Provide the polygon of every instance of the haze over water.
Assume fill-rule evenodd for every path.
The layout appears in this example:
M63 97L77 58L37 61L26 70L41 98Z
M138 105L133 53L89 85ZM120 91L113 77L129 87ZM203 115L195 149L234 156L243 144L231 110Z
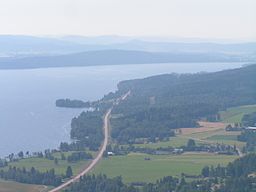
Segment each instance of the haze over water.
M13 152L16 153L21 150L26 151L39 151L50 148L57 148L61 141L69 141L70 122L72 118L80 113L83 109L68 109L55 107L55 100L61 98L82 99L83 101L100 99L103 95L116 90L116 86L119 81L137 78L141 78L154 75L170 73L192 73L205 71L210 72L231 68L241 67L244 63L174 63L172 64L154 64L132 65L99 66L93 67L55 68L24 70L0 70L0 141L0 158Z

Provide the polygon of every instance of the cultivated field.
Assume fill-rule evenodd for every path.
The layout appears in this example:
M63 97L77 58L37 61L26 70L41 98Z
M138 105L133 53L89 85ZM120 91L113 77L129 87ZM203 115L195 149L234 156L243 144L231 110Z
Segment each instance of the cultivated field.
M168 141L162 142L150 143L140 144L136 144L133 146L142 147L146 147L155 149L161 147L167 147L169 146L178 147L186 145L186 144L188 140L187 138L174 137L170 137L170 140Z
M17 168L21 168L25 167L27 169L31 169L31 167L33 167L38 170L42 172L46 172L46 171L51 169L54 168L56 174L65 174L68 166L71 166L74 174L76 174L80 172L84 167L86 167L89 162L90 161L81 161L74 163L69 163L65 160L61 160L60 158L60 154L59 153L55 153L54 156L58 158L58 164L56 164L55 165L54 160L50 160L43 158L29 158L21 160L20 160L17 162L9 163L10 166L16 166ZM71 153L64 153L66 156ZM8 166L7 168L4 169L8 169Z
M201 127L199 128L187 128L181 129L182 131L180 135L178 135L178 137L183 138L190 138L200 143L215 143L231 145L235 145L241 148L246 144L237 140L237 136L242 132L236 131L237 132L225 131L226 124L228 123L216 122L199 122L199 123Z
M188 140L190 139L194 139L197 144L208 143L215 143L231 145L235 145L238 147L242 148L245 144L244 142L241 142L237 140L237 135L241 134L238 130L238 132L231 132L225 131L226 123L218 122L199 122L200 126L199 128L184 128L180 129L180 133L175 137L170 137L170 141L153 143L141 144L137 144L134 146L140 147L157 148L162 147L166 147L170 146L174 147L178 147L186 145Z
M73 174L77 174L84 168L88 165L89 161L81 161L74 163L69 163L65 160L61 160L61 156L60 153L56 153L55 152L54 157L58 158L58 164L56 165L53 160L49 160L44 158L29 158L21 160L17 162L9 163L10 166L15 166L18 168L22 168L24 167L29 170L32 167L42 172L46 172L46 171L51 169L54 168L56 174L61 174L65 175L66 174L66 170L68 166L72 166ZM9 182L1 180L0 181L0 192L44 192L48 190L45 186L35 185L22 184L14 182ZM64 153L66 157L72 153L70 152L66 152L68 153ZM8 169L8 167L7 167L3 169Z
M36 185L32 185L24 184L8 181L6 181L0 180L0 192L46 192L47 190L48 189L44 186Z
M243 115L251 113L256 112L256 105L245 105L247 106L243 106L231 108L227 109L227 110L220 113L221 114L221 118L223 122L230 123L240 123L242 119Z
M102 173L112 177L121 175L125 182L153 182L158 179L168 175L179 176L183 173L191 175L196 175L200 173L202 168L206 165L211 165L215 166L219 164L224 165L239 157L237 156L219 155L211 153L185 153L181 155L150 155L138 153L132 153L126 156L115 156L102 160L100 164L94 169L93 173L97 174ZM189 139L194 139L197 144L207 143L212 144L217 143L222 144L235 145L241 149L245 144L245 143L237 141L237 136L241 132L229 132L225 131L226 123L218 122L214 123L208 122L199 122L201 127L199 128L185 128L180 130L176 137L171 137L170 141L144 144L136 144L137 147L147 147L151 148L166 147L170 146L174 147L178 147L186 145ZM145 158L149 158L151 160L145 160Z
M139 182L153 182L162 177L170 175L180 177L181 173L196 175L200 173L202 168L206 165L219 165L217 164L225 165L238 157L236 156L218 155L206 153L191 153L179 155L150 155L138 153L132 153L126 156L115 156L103 159L93 172L93 173L97 174L102 173L112 177L121 175L125 182L129 183L138 181ZM146 158L150 158L150 160L143 160Z
M202 121L198 122L200 126L201 127L196 128L181 128L180 131L181 129L181 134L184 135L188 135L202 133L215 132L221 130L223 130L226 126L227 124L220 122L207 122Z
M121 175L125 182L153 182L162 177L170 175L179 177L183 173L191 175L197 175L205 165L225 165L239 157L235 156L220 155L205 153L187 153L180 155L150 155L138 153L132 153L126 156L115 156L103 159L93 171L94 174L102 173L112 177ZM171 137L169 141L143 144L137 144L134 146L153 148L173 146L171 147L178 147L186 145L189 139L194 139L197 144L206 143L220 143L231 145L235 145L241 149L245 144L245 143L237 141L237 136L241 132L228 132L224 130L228 123L233 123L240 122L243 115L249 113L256 111L256 105L252 105L250 106L243 106L229 109L226 111L221 113L222 122L211 123L209 122L199 122L200 126L199 128L183 128L178 131L180 133L175 137ZM65 174L67 166L71 166L75 175L90 162L88 161L82 161L75 163L69 163L60 159L60 153L55 153L54 156L58 158L59 163L57 165L51 160L40 158L32 158L21 160L18 162L10 163L10 165L22 168L23 167L30 169L32 166L41 171L46 171L54 167L56 174ZM42 186L28 185L20 184L12 182L0 181L0 192L26 192L42 192L46 189ZM68 156L71 153L67 153L64 155ZM145 158L149 158L151 160L145 160Z

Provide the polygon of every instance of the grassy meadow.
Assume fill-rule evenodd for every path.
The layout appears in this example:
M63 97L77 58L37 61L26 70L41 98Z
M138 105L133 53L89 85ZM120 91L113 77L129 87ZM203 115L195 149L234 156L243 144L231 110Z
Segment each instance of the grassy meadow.
M0 192L46 192L47 190L47 188L45 186L35 185L22 184L20 183L10 181L6 181L0 180Z
M98 174L105 174L110 177L122 176L126 183L135 182L153 182L162 177L170 175L179 177L183 173L191 175L196 175L200 173L202 168L207 165L211 165L215 166L219 164L224 165L239 157L236 156L220 155L205 153L185 153L181 155L151 155L139 153L131 153L125 156L114 156L102 159L98 165L94 169L91 173ZM256 111L256 105L231 108L225 111L221 112L221 116L222 122L214 123L201 122L202 124L200 128L192 128L182 129L180 133L175 137L171 137L169 141L153 143L139 144L135 144L136 147L142 147L153 148L166 147L170 146L174 147L178 147L186 145L189 139L194 139L197 144L208 143L221 143L231 145L235 145L241 149L246 143L237 141L237 136L241 132L229 132L225 131L226 124L240 122L244 114L250 113ZM30 169L32 167L44 172L50 169L54 168L57 174L65 174L67 166L71 166L74 174L79 173L81 169L88 165L89 161L80 161L76 163L69 163L65 160L61 160L61 156L60 153L55 153L54 157L58 158L58 164L56 165L54 161L42 158L30 158L21 160L17 162L10 163L11 166ZM44 192L44 186L26 185L13 182L1 181L0 179L0 192L26 192ZM71 153L65 153L66 158ZM145 160L145 158L149 158L151 160ZM91 154L95 156L95 152Z
M243 115L251 113L256 112L256 105L247 105L245 106L235 107L227 109L226 111L223 111L219 114L221 115L221 119L223 122L230 123L240 123L242 119Z
M93 171L94 174L105 174L111 177L119 176L121 175L125 182L129 183L132 182L153 182L162 177L170 175L179 177L183 173L194 175L199 174L202 168L206 165L219 165L217 164L225 165L233 160L238 157L236 156L219 155L204 153L190 153L179 155L150 155L138 153L132 153L126 156L113 156L102 160L97 167ZM143 160L146 158L150 158L150 160Z
M81 161L74 163L70 163L66 161L68 160L61 160L60 153L56 153L55 152L54 157L58 158L58 164L56 164L55 165L54 160L50 160L45 158L38 158L36 157L23 159L16 162L9 163L10 166L16 166L17 168L21 168L25 167L27 169L31 169L31 167L33 167L38 170L42 172L46 172L46 171L54 168L55 169L55 173L60 175L66 173L66 170L68 166L71 166L72 169L74 174L76 174L80 172L81 170L82 169L88 165L89 161L83 160L85 161ZM67 152L69 153L64 153L66 157L72 152ZM7 169L8 169L8 167L4 168Z

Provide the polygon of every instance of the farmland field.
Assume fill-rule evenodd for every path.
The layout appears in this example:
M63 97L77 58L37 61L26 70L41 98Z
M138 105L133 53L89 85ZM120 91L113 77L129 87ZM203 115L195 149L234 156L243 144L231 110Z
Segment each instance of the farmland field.
M122 176L125 182L129 183L138 181L141 182L153 182L161 177L170 175L179 177L182 173L191 174L191 175L200 173L202 168L206 165L219 165L217 164L225 165L238 157L236 156L218 155L206 153L190 153L179 155L150 155L138 153L132 153L126 156L115 156L103 159L93 172L93 173L97 174L102 173L107 175L111 177L118 176ZM143 160L146 158L150 158L150 160Z
M187 138L172 137L171 136L169 141L160 142L152 143L140 144L136 144L133 146L140 147L144 147L151 148L155 149L161 147L169 147L167 146L179 147L185 145L186 145L186 144L188 140Z
M8 181L6 181L0 180L0 192L47 192L46 187L38 185L32 185L24 184Z
M183 128L181 129L181 133L179 135L178 133L176 137L170 137L170 141L151 143L141 144L137 144L134 146L140 147L157 148L162 147L166 147L170 146L175 147L180 147L186 145L188 140L190 139L194 139L197 144L208 143L217 143L231 145L235 145L238 147L242 148L245 144L244 142L241 142L237 140L237 135L241 134L240 133L239 131L235 132L225 131L226 123L216 122L200 122L198 123L202 126L198 128Z
M58 157L58 162L57 166L54 162L54 160L50 160L45 158L29 158L20 160L17 162L13 162L8 164L11 166L16 166L17 168L21 168L25 167L27 169L31 169L31 167L33 167L38 170L42 172L46 172L46 171L54 168L56 174L65 174L66 170L68 166L71 166L74 174L76 174L90 162L85 160L84 161L80 161L75 163L69 163L65 160L61 160L60 158L60 154L59 153L55 153L54 155L57 159ZM66 157L69 153L65 153ZM7 169L9 168L4 168Z
M223 111L219 114L221 114L221 119L223 122L230 123L240 123L242 119L243 115L251 113L256 112L256 105L247 105L245 106L235 107L227 109L226 111Z
M51 169L54 168L56 174L65 174L67 167L67 166L71 166L73 171L75 174L79 172L81 169L81 168L86 166L86 164L90 161L82 161L75 163L69 163L66 161L59 160L59 161L58 165L55 164L53 160L51 160L40 158L31 158L27 159L21 160L19 162L11 163L10 164L11 166L15 166L21 168L25 167L27 169L31 169L29 168L33 167L42 172L46 172L46 171Z
M181 155L151 155L139 153L131 153L126 156L115 156L103 159L93 171L96 174L102 173L111 177L118 176L122 176L125 182L153 182L161 177L170 175L179 177L183 173L191 175L199 175L201 170L206 165L225 165L233 160L237 158L237 156L218 155L207 153L185 153ZM228 122L236 122L241 121L241 119L244 114L256 111L256 105L251 106L245 106L229 109L225 112L222 112L221 116L224 123L220 122L213 123L207 122L199 122L200 126L199 128L185 128L180 130L176 137L170 137L170 141L141 144L135 144L135 146L153 148L173 146L171 147L178 147L186 145L189 139L194 139L197 144L206 143L222 143L230 145L235 145L241 148L245 145L245 143L237 141L237 136L241 132L228 132L224 130ZM58 164L56 165L53 160L49 160L44 158L30 158L21 160L18 162L10 163L11 166L15 166L20 168L24 167L28 169L34 167L40 171L44 172L50 169L54 168L57 174L65 174L67 166L71 166L74 174L77 174L83 168L88 165L89 161L82 161L75 163L69 163L65 160L61 160L61 156L60 153L55 153L53 157L58 158ZM33 192L44 190L43 186L28 185L24 185L12 182L0 181L0 192L24 191ZM66 156L70 155L70 151L64 155ZM151 159L146 161L145 158Z

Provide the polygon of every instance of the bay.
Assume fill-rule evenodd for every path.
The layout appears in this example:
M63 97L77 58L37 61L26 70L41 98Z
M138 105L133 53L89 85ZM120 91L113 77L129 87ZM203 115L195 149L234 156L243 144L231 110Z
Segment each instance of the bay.
M106 94L117 89L117 83L124 80L139 78L155 75L171 73L186 73L211 72L240 67L245 63L172 63L170 64L151 64L129 65L96 66L84 67L52 68L48 68L25 70L0 70L0 157L6 156L10 153L16 153L20 151L40 151L50 148L57 148L61 141L69 141L70 123L72 118L78 115L83 109L73 109L59 108L55 107L55 101L60 98L81 99L85 101L91 101L99 99Z

